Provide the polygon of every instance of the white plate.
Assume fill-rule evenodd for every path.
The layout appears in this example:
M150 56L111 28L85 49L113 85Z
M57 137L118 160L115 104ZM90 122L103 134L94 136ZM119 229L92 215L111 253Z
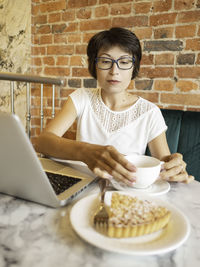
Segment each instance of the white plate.
M154 184L149 187L145 189L139 189L128 186L123 183L120 183L113 179L112 178L111 183L115 189L122 191L124 191L132 193L143 193L147 194L151 196L155 196L165 194L170 190L170 185L167 181L161 180L157 180Z
M150 199L166 207L170 210L172 215L170 221L168 225L165 229L149 235L139 237L118 239L116 238L110 238L104 235L97 232L92 225L92 218L95 211L99 203L98 204L99 194L94 194L86 197L78 201L72 208L70 215L70 219L72 226L78 235L86 241L91 244L102 249L109 251L132 255L150 255L166 253L175 249L182 245L186 240L190 233L190 225L188 220L186 216L179 210L167 202L159 199L146 196L145 199ZM120 192L124 194L129 194L124 192Z

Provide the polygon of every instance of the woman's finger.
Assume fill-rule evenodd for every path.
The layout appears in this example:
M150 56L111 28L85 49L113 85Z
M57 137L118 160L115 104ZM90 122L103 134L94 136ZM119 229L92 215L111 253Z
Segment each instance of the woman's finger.
M170 155L170 157L168 161L163 164L164 169L168 169L167 170L179 165L186 166L185 162L183 160L181 155L177 153Z
M106 146L106 151L108 152L109 156L109 160L112 159L115 161L109 161L112 168L115 168L116 166L116 162L118 167L119 166L121 165L124 168L131 172L135 172L136 171L136 167L123 156L125 155L120 154L114 147L110 146ZM105 158L106 160L106 157Z
M161 171L160 176L161 178L165 180L169 180L170 178L171 177L176 176L180 173L183 172L183 168L180 164L179 166L176 166L170 169L165 169Z
M178 174L171 177L169 177L168 181L173 182L184 182L188 180L188 175L186 171L185 171L183 172L182 172Z
M188 178L184 181L183 182L187 184L188 184L195 180L194 176L188 175Z

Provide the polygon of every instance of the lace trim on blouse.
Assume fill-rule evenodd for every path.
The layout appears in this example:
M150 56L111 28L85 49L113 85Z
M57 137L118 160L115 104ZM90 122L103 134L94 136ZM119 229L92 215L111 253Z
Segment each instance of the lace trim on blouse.
M154 107L154 104L148 101L139 98L136 103L135 103L129 108L123 111L113 111L106 107L101 98L100 91L99 89L94 90L88 89L87 88L87 92L90 100L91 106L96 116L100 122L101 124L108 133L112 133L118 131L119 129L124 127L132 123L132 122L136 120L142 115L150 110Z

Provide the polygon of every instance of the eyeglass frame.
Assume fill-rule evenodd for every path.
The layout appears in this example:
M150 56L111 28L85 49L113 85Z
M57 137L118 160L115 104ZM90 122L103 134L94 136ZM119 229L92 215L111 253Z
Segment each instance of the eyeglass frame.
M107 70L112 69L112 68L115 62L118 68L119 69L123 70L127 70L131 69L134 65L135 61L135 57L133 56L132 58L130 57L121 57L115 60L111 58L105 57L96 57L95 60L95 64L97 65L98 69L105 70ZM132 59L132 65L130 68L126 69L120 68L118 64L118 61L122 59L125 59L123 58L128 58ZM107 69L103 68L99 68L98 65L98 60L99 58L110 59L108 60L112 61L111 67L109 68L105 68Z

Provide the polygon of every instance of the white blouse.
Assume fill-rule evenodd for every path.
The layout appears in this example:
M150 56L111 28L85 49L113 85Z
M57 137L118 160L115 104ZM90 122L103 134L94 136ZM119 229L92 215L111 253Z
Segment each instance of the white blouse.
M106 145L112 145L120 152L126 155L133 154L144 154L148 143L167 129L164 119L160 110L156 105L140 97L132 106L125 110L121 111L112 111L105 105L101 97L101 89L96 88L94 89L78 89L71 94L70 95L76 109L78 117L76 140L95 144Z

